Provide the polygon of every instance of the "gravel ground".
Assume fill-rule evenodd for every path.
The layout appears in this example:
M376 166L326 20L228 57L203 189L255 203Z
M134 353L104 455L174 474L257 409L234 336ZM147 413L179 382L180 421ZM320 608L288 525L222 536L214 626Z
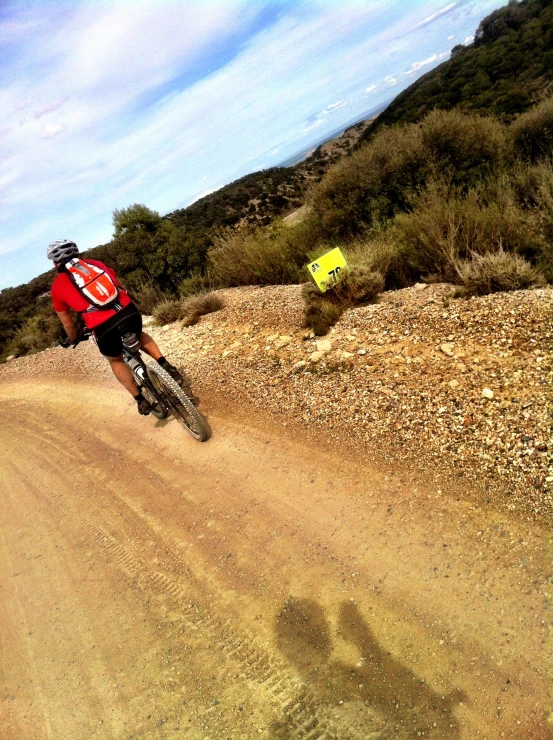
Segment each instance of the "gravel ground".
M541 516L550 514L553 474L549 465L551 448L550 433L552 307L553 289L522 291L463 300L452 299L452 285L420 286L383 294L378 303L348 311L327 337L317 339L301 328L302 302L299 286L244 288L219 291L226 305L222 311L203 317L198 325L183 329L177 324L149 329L165 353L186 371L200 395L223 393L238 409L254 408L288 426L298 425L319 434L336 445L355 446L369 461L431 474L437 484L485 493L486 498L510 509ZM48 374L74 377L109 376L110 370L90 342L74 351L59 348L14 361L0 368L0 379Z

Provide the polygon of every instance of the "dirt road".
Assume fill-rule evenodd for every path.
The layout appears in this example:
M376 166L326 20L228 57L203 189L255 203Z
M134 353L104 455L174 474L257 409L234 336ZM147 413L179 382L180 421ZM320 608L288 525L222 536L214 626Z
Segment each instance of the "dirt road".
M176 424L140 418L132 404L114 384L26 382L0 384L0 734L1 740L119 738L281 738L378 740L418 738L540 740L553 737L547 718L549 694L546 594L549 574L546 526L484 509L468 499L428 488L407 471L392 475L318 449L259 424L247 428L207 405L215 437L204 445L196 443Z

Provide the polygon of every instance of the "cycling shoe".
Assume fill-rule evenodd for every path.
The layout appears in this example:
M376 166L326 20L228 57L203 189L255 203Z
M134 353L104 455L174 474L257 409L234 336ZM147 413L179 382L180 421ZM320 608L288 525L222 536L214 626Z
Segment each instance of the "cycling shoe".
M142 398L137 404L139 414L144 415L148 415L152 410L152 406L150 402L146 398Z

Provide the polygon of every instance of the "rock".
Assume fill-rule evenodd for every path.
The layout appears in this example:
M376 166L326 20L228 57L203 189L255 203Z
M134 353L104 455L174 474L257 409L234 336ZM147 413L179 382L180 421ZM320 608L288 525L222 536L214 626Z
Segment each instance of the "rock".
M6 362L10 362L15 359L16 356L15 355L11 355L6 358Z
M306 341L315 337L315 335L313 331L310 331L303 334L302 339L304 341Z
M340 356L344 359L348 359L352 357L354 357L354 353L352 353L344 350L340 352Z
M321 351L315 351L310 355L308 359L310 363L315 363L319 362L321 358L325 355L325 352Z
M292 341L292 337L288 335L282 335L284 336L280 336L278 340L275 344L275 349L280 349L288 344Z
M467 369L465 364L461 362L459 362L455 364L455 368L458 372L462 373L466 372L466 368Z
M414 289L420 291L424 290L428 288L428 284L422 283L417 283L414 285Z
M457 380L453 379L450 381L449 382L449 386L453 389L455 389L459 387L459 383Z
M329 352L331 351L332 347L332 343L330 340L326 339L320 339L322 340L317 340L316 344L317 348L317 351L322 353Z
M445 343L440 345L440 350L445 354L450 357L454 357L454 349L453 345L448 343Z
M358 355L363 356L366 354L366 350L365 349L361 349L359 350L358 351Z
M302 371L306 366L306 362L302 360L300 360L294 364L291 371L297 373Z
M489 400L492 400L494 397L494 392L490 389L485 387L482 391L482 398Z
M350 334L351 335L347 335L346 338L347 341L355 341L356 339L356 337L355 336Z

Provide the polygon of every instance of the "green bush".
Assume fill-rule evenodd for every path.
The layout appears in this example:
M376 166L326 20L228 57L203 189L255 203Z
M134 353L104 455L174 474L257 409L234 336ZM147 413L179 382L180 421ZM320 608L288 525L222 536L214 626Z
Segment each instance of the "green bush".
M531 264L518 255L501 250L481 255L474 255L472 259L463 263L459 271L466 295L485 295L490 293L539 287L545 284L543 277Z
M421 128L422 140L425 152L432 163L433 170L443 180L449 179L452 186L466 189L491 175L500 171L508 160L508 145L505 127L495 119L453 110L448 111L436 110L431 113L422 121Z
M522 157L532 162L553 156L553 99L550 98L519 116L510 126L510 131L515 150Z
M536 213L522 208L517 201L515 191L507 177L503 175L495 180L472 190L465 196L457 190L448 195L448 187L436 180L427 190L413 202L413 211L408 214L399 214L395 221L395 232L405 270L420 277L428 277L454 283L460 282L459 266L462 260L469 258L471 254L482 254L500 249L522 255L537 261L545 245L542 227Z
M357 235L392 217L397 212L406 209L409 192L423 186L429 174L429 163L424 151L420 129L417 125L383 130L368 145L331 167L321 182L313 188L309 196L310 211L322 234L328 238L345 238Z
M208 275L204 275L197 271L195 271L188 277L181 281L178 288L179 295L184 298L208 292L212 287L211 281Z
M246 285L292 284L301 282L304 276L303 268L307 260L307 255L311 237L303 224L290 228L284 227L278 222L269 228L245 229L235 232L226 232L217 236L214 241L216 245L208 254L210 274L215 284L222 287L232 287Z
M421 123L381 130L367 145L331 168L310 194L310 210L325 238L347 238L379 228L395 215L409 211L414 197L425 190L429 182L438 177L451 188L465 191L494 172L501 171L509 160L507 139L504 126L494 119L452 111L433 111Z
M61 323L49 305L41 305L41 311L29 319L16 331L13 337L8 343L3 354L7 357L11 355L21 356L38 352L57 344L64 334Z

